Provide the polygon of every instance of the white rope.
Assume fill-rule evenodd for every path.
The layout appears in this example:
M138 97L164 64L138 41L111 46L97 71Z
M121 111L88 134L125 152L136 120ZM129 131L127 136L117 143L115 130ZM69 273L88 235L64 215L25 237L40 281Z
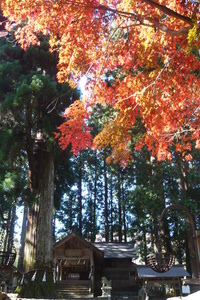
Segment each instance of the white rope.
M53 280L55 284L56 282L56 273L54 268L53 275Z
M42 282L46 282L46 272L45 270L43 277Z
M31 281L35 281L36 276L37 272L36 270L34 274L32 277Z
M24 279L24 273L20 282L20 285L23 285Z

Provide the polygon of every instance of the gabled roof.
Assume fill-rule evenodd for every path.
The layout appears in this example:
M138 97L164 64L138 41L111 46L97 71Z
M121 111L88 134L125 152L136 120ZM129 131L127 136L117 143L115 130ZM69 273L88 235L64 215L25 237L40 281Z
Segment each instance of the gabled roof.
M54 244L54 249L56 249L69 240L73 237L75 237L85 244L86 246L91 248L95 251L101 253L102 256L104 253L104 258L126 258L135 259L136 255L133 245L131 243L127 243L123 242L124 243L114 242L115 243L107 242L99 242L91 243L87 241L78 235L74 232L71 232L70 234L65 237Z
M60 246L71 239L72 237L76 237L77 238L87 245L88 245L88 242L84 239L75 233L76 232L71 231L69 234L55 243L54 243L53 247L56 248L59 246Z
M116 242L110 243L112 242L96 242L92 244L94 245L94 246L103 252L104 252L104 258L126 258L135 259L136 255L133 245L131 243L127 243L123 242L122 243Z
M164 273L160 273L156 272L149 267L147 266L137 266L138 277L141 278L162 278L179 277L188 277L191 275L182 267L184 266L177 265L177 266L175 265L168 271Z
M53 247L54 249L59 247L63 244L68 241L72 238L74 237L78 239L83 243L87 246L86 247L92 248L95 252L100 252L102 256L103 254L103 253L100 249L96 248L93 244L87 241L83 238L78 235L74 232L72 232L74 231L70 232L70 234L60 240L53 245Z

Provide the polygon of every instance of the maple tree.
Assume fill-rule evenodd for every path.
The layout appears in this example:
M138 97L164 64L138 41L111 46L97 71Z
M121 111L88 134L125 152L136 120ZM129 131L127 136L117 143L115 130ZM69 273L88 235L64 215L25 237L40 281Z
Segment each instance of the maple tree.
M86 96L69 107L65 113L66 120L60 127L58 136L60 145L64 150L71 142L72 150L75 154L81 149L93 146L98 148L111 146L112 152L107 161L119 162L126 164L130 157L130 148L140 149L145 145L152 151L152 155L157 156L158 160L171 158L170 146L173 145L187 160L191 158L191 143L196 142L196 148L200 149L199 114L200 109L199 88L200 83L199 74L199 13L200 1L168 0L142 0L138 1L130 0L37 0L23 1L13 0L1 0L1 8L5 17L9 18L11 27L15 24L20 24L16 33L16 37L25 50L30 44L38 44L37 34L41 32L50 36L50 46L52 51L58 51L59 57L57 78L61 82L67 81L73 86L77 85L83 75L87 76ZM116 112L115 117L110 119L105 125L103 129L93 140L88 125L91 109L96 103L112 106ZM131 138L130 130L134 127L137 116L139 115L145 127L145 134L133 145ZM105 80L105 73L118 69L122 70L123 76L119 78L109 87Z

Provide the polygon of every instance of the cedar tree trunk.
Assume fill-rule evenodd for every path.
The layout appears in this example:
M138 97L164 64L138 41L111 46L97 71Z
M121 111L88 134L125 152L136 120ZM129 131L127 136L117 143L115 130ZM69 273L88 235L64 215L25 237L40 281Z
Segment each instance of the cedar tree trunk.
M53 244L52 246L53 231L52 227L53 217L54 191L54 164L53 153L45 151L40 151L40 159L38 165L38 180L37 199L38 205L34 206L33 214L29 215L29 241L26 238L26 245L31 251L28 256L32 261L35 261L34 265L34 269L25 274L25 278L20 295L21 297L28 298L41 298L45 299L50 298L58 298L53 279L53 274L52 270L53 266L52 261L52 256ZM35 223L36 219L38 223ZM31 236L31 230L33 235ZM28 263L30 266L30 261Z

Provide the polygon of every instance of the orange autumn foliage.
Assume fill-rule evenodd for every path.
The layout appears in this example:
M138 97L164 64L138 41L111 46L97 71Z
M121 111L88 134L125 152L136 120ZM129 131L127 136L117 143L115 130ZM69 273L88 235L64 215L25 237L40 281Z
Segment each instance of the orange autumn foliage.
M19 27L16 33L16 37L25 49L31 43L38 43L36 33L49 34L51 50L58 51L59 56L58 71L57 77L60 82L68 81L74 87L84 74L88 77L86 98L72 104L65 114L66 120L60 127L59 143L64 150L70 142L74 153L92 145L92 139L87 126L87 121L90 115L91 107L97 103L111 105L117 112L114 119L106 123L105 127L94 139L93 146L97 148L110 147L114 150L108 159L125 163L130 159L130 150L132 146L140 150L145 144L159 160L171 157L170 146L174 145L187 159L191 159L191 143L196 142L196 148L200 149L200 71L199 48L200 26L200 5L199 1L169 0L55 0L0 0L1 8L4 14L12 22L19 24L24 20L23 27ZM134 126L138 113L146 129L145 133L136 145L132 145L130 131ZM117 68L125 75L120 79L116 80L112 87L107 87L104 78L105 73Z
M85 120L87 120L90 114L86 111L82 102L77 100L73 103L73 107L71 106L67 108L64 114L64 116L68 120L62 124L58 127L61 133L55 133L55 136L59 138L59 142L61 149L65 149L67 144L68 146L72 140L73 144L72 151L74 155L77 155L79 151L84 149L87 147L91 148L92 142L92 137L90 133L90 129L89 127L85 125Z

